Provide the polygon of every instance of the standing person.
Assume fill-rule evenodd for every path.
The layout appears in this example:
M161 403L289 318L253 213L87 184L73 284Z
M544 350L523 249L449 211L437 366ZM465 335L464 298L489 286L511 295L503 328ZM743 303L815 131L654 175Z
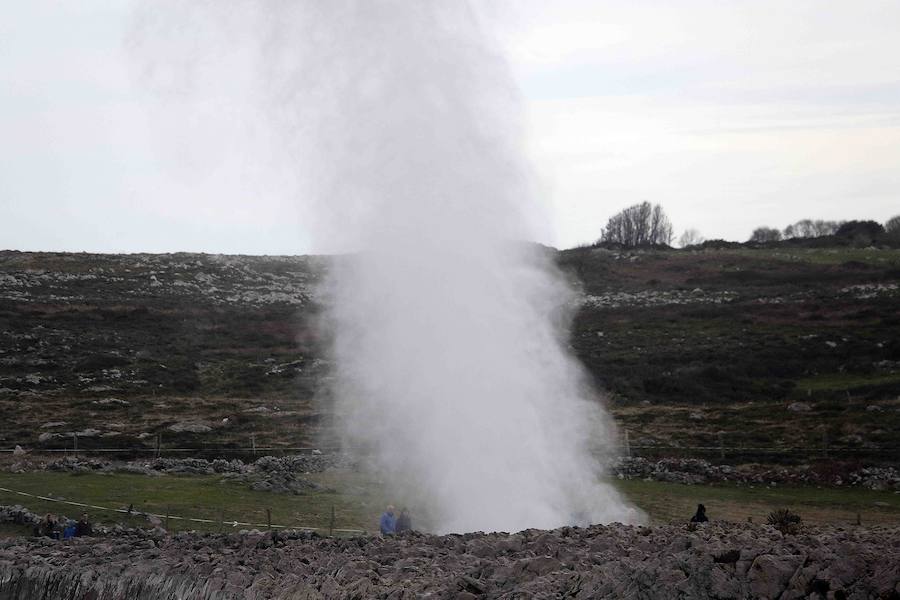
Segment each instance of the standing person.
M81 516L80 520L76 523L75 530L75 537L92 536L92 526L89 517L88 513L84 512Z
M408 509L406 507L402 507L399 515L397 518L395 526L395 532L399 534L403 532L412 530L411 519L408 513Z
M704 504L698 504L696 514L692 517L690 521L694 523L708 522L709 520L706 514L706 510Z
M385 514L384 512L380 519L380 530L383 535L393 535L396 531L396 518L394 514L394 507L391 505L387 505Z

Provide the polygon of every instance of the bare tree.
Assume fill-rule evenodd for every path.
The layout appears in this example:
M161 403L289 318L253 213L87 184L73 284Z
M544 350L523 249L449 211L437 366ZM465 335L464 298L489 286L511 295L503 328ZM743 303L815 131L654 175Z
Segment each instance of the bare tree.
M629 247L633 247L645 245L671 244L674 235L672 225L660 205L651 205L648 201L629 207L610 218L601 235L600 242L617 243Z
M886 221L884 225L884 229L886 233L890 235L895 237L900 236L900 215L897 215Z
M692 228L685 230L679 238L678 245L682 248L702 243L704 238L697 229Z
M783 232L783 239L800 238L812 238L833 235L844 222L820 220L804 219L786 227Z
M782 238L782 234L778 229L767 227L759 227L754 230L749 241L760 243L780 241Z
M803 238L808 238L815 237L815 227L813 221L809 219L804 219L799 221L794 225L795 235L794 237Z
M844 222L819 220L814 220L813 225L814 237L819 237L831 235L834 235L839 228Z

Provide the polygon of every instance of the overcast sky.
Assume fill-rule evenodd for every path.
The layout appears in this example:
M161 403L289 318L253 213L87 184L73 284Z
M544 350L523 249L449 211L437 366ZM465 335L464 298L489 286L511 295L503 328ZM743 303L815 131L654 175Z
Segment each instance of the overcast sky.
M708 238L745 240L756 225L782 226L802 218L886 220L900 209L900 1L645 1L517 2L509 10L494 10L493 28L508 54L527 105L531 155L554 220L555 239L540 240L563 248L595 240L610 214L643 199L664 205L678 232L692 226ZM135 76L125 47L133 22L130 0L80 0L76 2L25 1L0 3L0 248L116 252L194 251L265 254L312 252L300 218L276 181L265 178L265 155L241 156L241 127L233 127L201 156L164 151L155 106ZM180 133L188 138L209 134L201 123ZM210 111L222 110L227 121L227 103L210 102Z

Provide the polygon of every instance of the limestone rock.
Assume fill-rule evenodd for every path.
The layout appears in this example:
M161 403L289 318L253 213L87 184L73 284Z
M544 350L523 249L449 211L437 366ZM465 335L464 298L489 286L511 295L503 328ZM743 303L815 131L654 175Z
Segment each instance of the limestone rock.
M167 429L173 432L180 433L186 432L191 433L205 433L212 430L212 426L200 421L183 421L170 425Z
M215 534L181 533L169 537L157 526L151 531L116 529L94 538L79 538L62 543L42 538L0 538L0 594L4 600L86 598L98 600L176 598L262 600L272 598L579 598L703 599L708 598L892 598L900 591L900 566L895 555L900 543L900 528L870 528L811 527L801 536L782 536L765 525L711 523L700 529L679 525L640 527L620 525L563 528L551 531L436 536L412 532L394 537L325 538L310 532L292 531ZM19 507L0 507L0 521L30 522L38 518Z

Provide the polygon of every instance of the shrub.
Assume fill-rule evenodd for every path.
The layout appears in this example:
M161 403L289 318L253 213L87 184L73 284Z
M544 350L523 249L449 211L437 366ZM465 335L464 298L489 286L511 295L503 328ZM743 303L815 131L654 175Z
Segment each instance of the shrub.
M776 528L784 534L795 534L799 533L801 527L802 519L798 514L794 513L788 509L777 509L768 514L767 520L768 524Z
M782 235L780 230L769 227L758 227L753 232L749 241L757 243L776 242L782 240Z
M835 234L836 236L850 239L859 244L869 244L875 241L878 236L884 233L884 229L882 225L874 221L850 221L843 224L839 227Z

